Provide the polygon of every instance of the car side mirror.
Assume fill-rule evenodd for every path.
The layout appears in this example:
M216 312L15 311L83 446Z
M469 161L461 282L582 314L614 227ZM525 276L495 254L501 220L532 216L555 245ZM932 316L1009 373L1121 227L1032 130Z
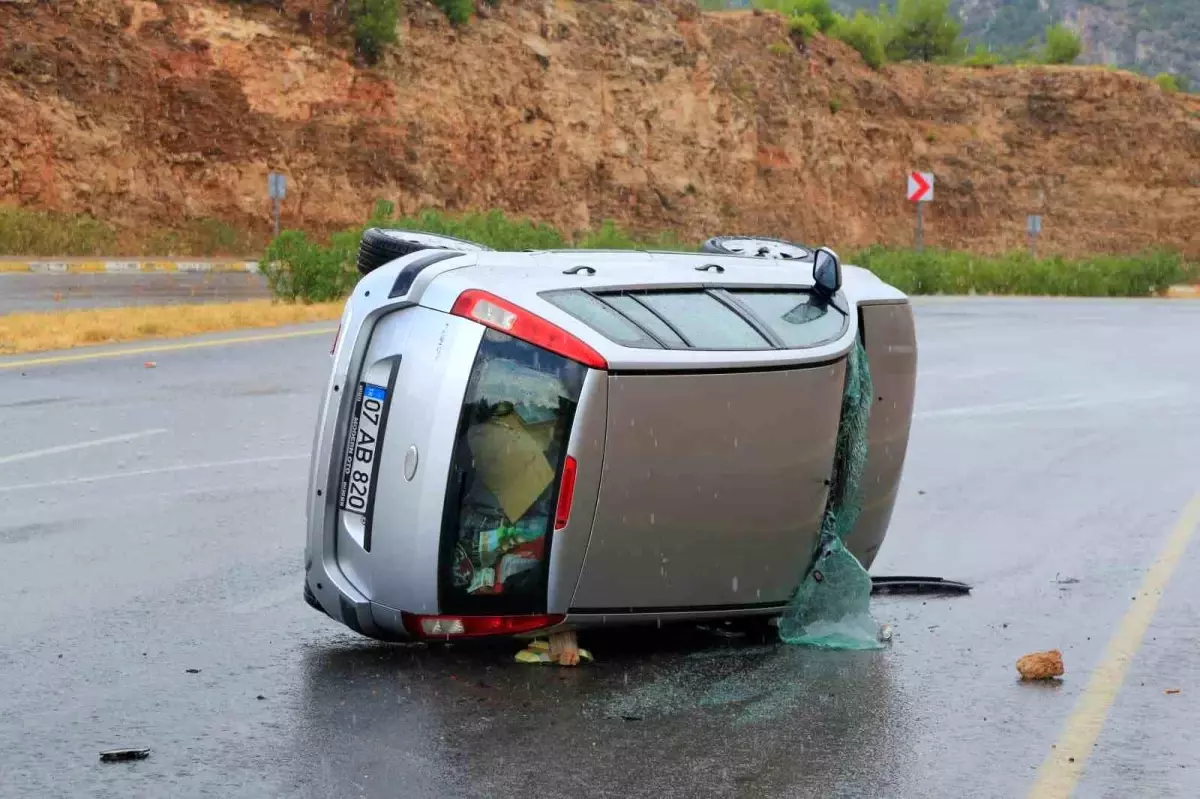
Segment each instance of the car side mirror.
M831 298L842 288L842 271L838 256L831 250L821 246L814 253L813 277L816 290L825 296Z

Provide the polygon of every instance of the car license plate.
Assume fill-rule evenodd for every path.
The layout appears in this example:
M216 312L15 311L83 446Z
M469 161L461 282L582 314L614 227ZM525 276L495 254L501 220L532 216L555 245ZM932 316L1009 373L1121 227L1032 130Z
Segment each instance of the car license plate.
M382 418L387 396L387 388L366 383L360 383L355 400L344 461L339 503L341 509L366 516L370 505L378 460Z

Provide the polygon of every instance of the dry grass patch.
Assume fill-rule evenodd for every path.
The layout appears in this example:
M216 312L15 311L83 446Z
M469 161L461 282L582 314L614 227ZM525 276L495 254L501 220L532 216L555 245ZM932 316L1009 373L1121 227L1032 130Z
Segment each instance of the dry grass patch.
M0 355L16 354L73 348L73 347L161 338L171 338L212 332L260 328L339 319L344 305L340 302L301 304L283 303L271 300L254 300L243 302L197 305L144 306L10 314L0 317Z

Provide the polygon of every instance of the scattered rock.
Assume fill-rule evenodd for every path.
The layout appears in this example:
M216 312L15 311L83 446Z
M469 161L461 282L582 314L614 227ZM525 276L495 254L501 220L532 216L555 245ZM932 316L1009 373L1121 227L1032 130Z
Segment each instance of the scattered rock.
M199 669L193 668L189 668L184 671L189 674L197 674L201 672L201 670Z
M1023 680L1045 680L1060 677L1066 672L1060 651L1056 649L1043 652L1029 654L1022 657L1016 662L1016 667Z

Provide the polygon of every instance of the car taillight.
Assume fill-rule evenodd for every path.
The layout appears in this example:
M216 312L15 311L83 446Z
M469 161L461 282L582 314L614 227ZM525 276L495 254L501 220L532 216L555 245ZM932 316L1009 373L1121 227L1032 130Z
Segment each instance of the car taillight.
M507 616L464 616L422 615L402 613L402 621L409 634L417 638L454 638L519 634L553 626L562 623L566 617L562 614L546 614Z
M608 369L607 361L589 345L553 324L492 294L479 290L466 290L458 297L451 310L452 314L472 320L554 353L596 369Z
M575 458L568 455L565 460L558 498L554 529L559 530L567 526L571 511L576 478L577 463Z

